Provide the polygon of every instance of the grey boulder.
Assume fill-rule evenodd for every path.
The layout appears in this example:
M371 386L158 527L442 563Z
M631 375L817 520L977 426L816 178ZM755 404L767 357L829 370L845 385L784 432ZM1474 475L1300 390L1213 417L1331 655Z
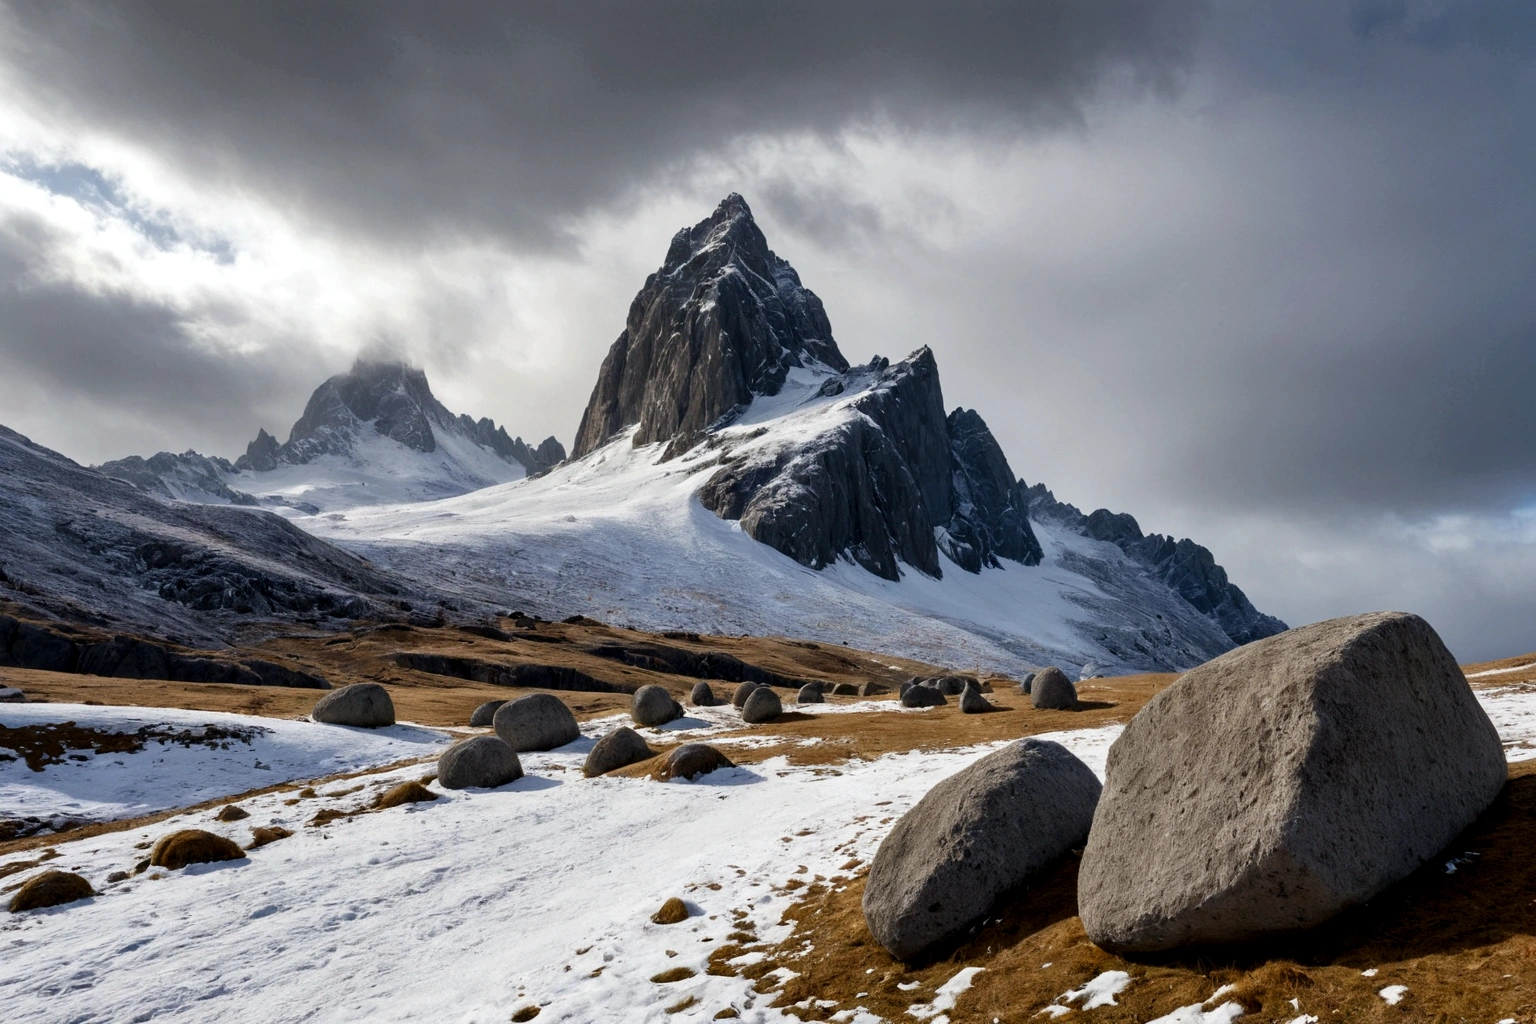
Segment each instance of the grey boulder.
M1075 686L1061 670L1053 666L1036 673L1032 681L1030 693L1032 705L1039 709L1072 709L1076 707L1077 697Z
M748 697L742 709L742 718L746 723L757 724L769 721L783 713L782 701L772 687L762 686L753 691Z
M633 721L640 726L657 726L674 720L683 716L683 709L665 688L659 685L650 684L641 687L633 693L630 713Z
M863 898L863 914L873 937L896 958L908 961L933 945L957 936L991 909L999 897L1029 883L1086 839L1102 786L1089 768L1060 744L1029 737L985 757L939 783L897 822L874 856Z
M469 727L491 727L495 712L508 701L499 699L485 702L478 706L472 713L469 720Z
M800 704L819 703L826 703L821 684L817 683L811 683L801 687L796 696L796 702Z
M961 693L959 703L959 708L962 713L969 714L986 713L997 709L981 694L977 687L967 684Z
M1499 738L1453 658L1430 626L1416 615L1382 612L1320 622L1248 644L1190 671L1136 714L1109 752L1106 787L1081 864L1079 912L1089 938L1111 951L1155 951L1193 944L1236 942L1313 926L1376 895L1436 855L1494 800L1508 774Z
M523 771L519 758L509 745L498 737L486 735L472 738L456 744L444 752L438 759L438 783L446 789L483 788L496 788L522 777Z
M946 704L947 700L938 688L929 686L920 683L905 688L901 695L900 701L905 707L917 708L938 706Z
M720 769L735 767L727 757L714 747L699 743L688 743L673 749L664 759L655 773L655 777L662 780L681 779L693 779Z
M589 753L583 767L583 774L588 777L595 777L650 758L655 754L640 735L629 727L620 727L596 743Z
M732 705L739 710L744 707L748 698L752 692L763 685L752 681L746 681L737 686L732 698Z
M1032 683L1036 676L1034 672L1026 673L1019 685L1019 690L1022 695L1031 695Z
M310 717L314 722L371 728L391 726L395 723L395 712L391 697L383 686L373 683L358 683L331 691L316 703Z
M498 736L517 752L551 750L571 742L579 737L580 730L574 715L562 701L550 694L532 694L503 704L493 715L493 726Z
M719 701L708 683L701 680L693 686L690 696L690 700L693 705L701 707L710 707L719 705Z

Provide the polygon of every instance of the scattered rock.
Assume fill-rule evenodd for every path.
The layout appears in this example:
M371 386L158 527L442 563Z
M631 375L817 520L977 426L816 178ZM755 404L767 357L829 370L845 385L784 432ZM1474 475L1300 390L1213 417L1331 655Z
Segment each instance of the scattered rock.
M752 681L746 681L737 686L732 698L732 705L739 710L743 708L748 698L753 691L763 685Z
M804 686L798 691L796 699L798 704L825 703L822 685L818 683L812 683Z
M868 681L859 686L858 691L860 696L878 696L890 693L892 689L888 686L872 681Z
M315 704L310 717L314 722L369 728L389 727L395 723L395 710L388 691L381 685L374 683L358 683L330 691Z
M981 693L979 689L972 685L967 685L962 691L959 702L959 708L962 713L967 714L985 713L997 710Z
M653 975L650 980L654 983L662 984L673 983L694 977L696 973L692 968L684 967L676 967Z
M987 913L999 897L1026 884L1086 839L1101 785L1087 766L1058 743L1029 737L985 757L939 783L898 821L873 858L863 901L864 916L874 938L895 957L907 961L934 944L956 936Z
M1156 951L1185 945L1242 941L1315 925L1377 894L1433 857L1494 800L1508 774L1499 738L1453 658L1430 626L1416 615L1380 612L1321 622L1250 643L1190 671L1144 706L1110 750L1105 790L1082 861L1078 905L1089 938L1111 951Z
M207 863L243 859L245 854L238 844L227 838L204 830L186 829L167 834L157 841L151 853L150 866L176 870L195 863Z
M638 688L632 697L630 713L633 721L638 725L646 727L654 727L674 720L683 716L683 709L664 687L654 684L649 684Z
M651 916L651 921L656 924L665 925L680 923L690 916L686 905L680 898L672 897L665 901L659 910Z
M1040 709L1075 709L1077 702L1075 686L1061 670L1053 666L1044 669L1035 675L1032 681L1030 694L1033 707Z
M782 703L777 693L769 687L764 686L752 691L742 709L742 720L751 724L759 724L769 721L783 713Z
M249 812L234 803L223 807L215 816L216 820L223 822L229 822L242 820L249 817Z
M719 701L708 683L702 680L693 685L690 696L690 700L693 705L701 707L711 707L719 705Z
M482 735L457 743L441 754L437 763L437 782L446 789L496 788L507 784L523 776L523 770L517 754L507 743L497 736Z
M108 873L106 881L110 884L115 884L119 882L127 880L131 877L130 872L119 870Z
M27 880L12 897L8 906L9 912L16 913L62 905L98 895L88 881L78 874L56 870L48 870Z
M580 735L580 729L574 715L562 701L550 694L532 694L504 704L493 716L493 725L497 735L516 752L551 750L576 740Z
M838 683L833 686L831 691L833 695L842 696L855 696L859 695L859 691L856 685L849 683Z
M0 688L0 702L7 703L22 702L26 699L23 691L14 687L4 686Z
M947 704L947 700L938 688L919 684L906 687L900 699L903 706L917 708L939 706Z
M285 838L291 837L293 833L289 830L280 826L267 826L252 828L252 840L247 849L256 849Z
M541 1009L538 1005L531 1005L522 1008L512 1014L510 1020L516 1024L525 1024L539 1016Z
M720 769L735 767L734 763L714 747L699 743L688 743L673 749L665 758L655 774L656 778L666 780L679 778L693 779Z
M590 778L645 760L655 755L641 736L631 728L620 727L596 743L589 753L583 767L583 774Z
M1033 681L1037 674L1033 672L1026 673L1019 685L1019 690L1022 695L1030 695Z
M508 701L501 699L497 699L484 702L473 710L468 723L470 727L484 728L492 726L495 712Z
M439 799L439 795L434 793L419 782L408 781L392 788L379 796L372 805L377 809L391 808L408 803L433 801Z

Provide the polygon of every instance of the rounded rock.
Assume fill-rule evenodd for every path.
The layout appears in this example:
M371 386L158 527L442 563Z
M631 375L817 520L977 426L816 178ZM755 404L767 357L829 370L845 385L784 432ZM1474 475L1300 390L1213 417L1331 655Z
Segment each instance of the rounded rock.
M640 735L629 727L620 727L596 743L588 754L583 767L583 774L588 777L595 777L653 757L654 753Z
M359 683L336 689L322 697L315 705L310 716L314 722L368 728L380 728L395 724L395 710L389 692L381 685L374 683Z
M719 705L719 701L709 683L701 680L693 686L690 695L690 702L694 705L700 707L711 707Z
M516 752L548 751L575 741L580 735L580 728L573 713L560 699L549 694L538 693L509 701L495 712L492 723L497 735Z
M748 698L753 691L764 684L748 681L738 685L732 697L732 705L739 710L743 708Z
M700 743L689 743L678 747L669 752L655 774L656 778L667 780L680 778L693 779L720 769L736 767L727 757L714 747Z
M74 873L50 869L28 879L14 894L8 904L9 912L16 913L61 905L96 896L96 892L85 878Z
M799 689L795 701L800 704L825 703L822 685L818 683L809 683Z
M239 845L224 837L204 830L186 829L167 834L157 841L151 853L150 866L176 870L195 863L208 863L242 859L246 855Z
M638 725L646 727L658 726L674 720L683 716L683 709L664 687L653 683L639 687L632 696L630 713L633 721Z
M742 709L742 719L749 724L759 724L772 720L783 713L783 707L780 697L771 687L761 686L750 694Z
M1040 709L1072 710L1077 706L1077 696L1074 684L1070 680L1058 667L1048 667L1036 674L1032 680L1030 696L1033 707Z
M936 688L919 683L906 688L899 700L904 707L917 708L941 706L947 703L945 696Z
M516 752L498 736L485 735L476 737L457 743L441 754L437 764L438 783L446 789L483 788L490 789L505 785L523 776L523 770Z
M959 708L962 713L967 714L987 713L996 709L981 693L978 687L967 684L962 691L959 702Z
M470 727L483 728L492 726L495 712L508 701L502 699L498 699L485 702L475 708L471 715L468 723Z

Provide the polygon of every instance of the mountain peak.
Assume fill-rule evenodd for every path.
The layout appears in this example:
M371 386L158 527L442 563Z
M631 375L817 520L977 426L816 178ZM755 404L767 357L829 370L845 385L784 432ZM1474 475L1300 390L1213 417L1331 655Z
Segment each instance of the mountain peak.
M831 327L819 297L802 285L794 269L770 249L744 198L733 192L706 218L675 233L660 271L651 274L631 305L626 325L605 359L575 441L573 456L580 457L599 447L620 430L637 425L636 445L697 434L759 395L778 394L790 368L818 365L840 373L849 367L832 337Z

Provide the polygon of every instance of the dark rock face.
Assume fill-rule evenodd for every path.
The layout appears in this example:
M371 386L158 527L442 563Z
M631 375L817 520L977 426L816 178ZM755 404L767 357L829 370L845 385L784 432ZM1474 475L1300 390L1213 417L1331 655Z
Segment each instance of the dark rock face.
M941 706L947 704L947 700L943 693L936 687L926 685L919 683L904 688L899 699L903 706L914 708Z
M1029 565L1038 565L1044 554L1028 520L1028 491L1023 482L1015 477L1001 449L980 415L974 411L956 408L947 419L952 458L952 517L946 529L945 551L956 564L974 573L984 566L997 567L1001 558Z
M801 687L797 694L796 702L800 704L815 703L825 703L822 685L813 683Z
M702 680L693 686L690 695L690 700L695 706L704 707L717 706L719 702L710 685Z
M237 470L248 470L262 472L270 471L277 468L279 461L278 454L280 445L276 438L266 432L263 428L259 428L257 437L248 444L245 455L236 461Z
M493 726L498 736L516 752L551 750L576 740L580 735L580 729L574 715L562 701L549 694L532 694L504 704L493 716Z
M1372 897L1437 855L1494 800L1508 777L1500 739L1448 650L1428 624L1416 616L1382 612L1317 623L1249 644L1193 669L1147 704L1110 749L1105 789L1083 857L1078 886L1080 915L1090 940L1111 951L1156 951L1189 944L1235 942L1313 926Z
M794 270L770 250L743 197L732 194L708 218L675 234L661 269L649 277L631 305L625 328L606 356L572 448L574 457L584 457L626 427L639 424L634 443L643 444L701 432L757 395L777 395L790 368L816 362L841 371L848 366L832 339L831 328L819 298L802 286Z
M1087 837L1101 787L1091 770L1059 743L1028 738L987 756L939 783L896 823L874 856L863 900L863 911L872 936L895 957L907 961L937 943L953 937L986 914L1001 895L1029 883Z
M762 686L753 690L741 708L743 721L753 725L770 721L783 713L782 701L772 687Z
M392 726L395 722L395 710L388 691L382 685L371 683L358 683L334 690L318 701L311 712L311 720L322 723L373 728Z
M1202 614L1214 620L1235 645L1246 644L1287 630L1285 622L1257 610L1239 587L1232 583L1209 550L1187 538L1178 540L1160 534L1144 535L1134 516L1099 509L1085 516L1074 506L1061 502L1041 483L1024 491L1030 513L1042 521L1062 525L1085 536L1113 543Z
M647 759L655 755L643 738L631 728L620 727L596 743L589 753L584 763L583 772L586 777L595 777Z
M1030 689L1032 706L1039 709L1071 710L1077 706L1077 696L1074 684L1060 669L1053 666L1042 670L1033 677Z
M997 709L981 694L979 689L973 686L967 685L960 694L959 707L961 712L967 714L986 713Z
M458 743L446 750L438 759L437 770L439 784L447 789L482 788L496 788L522 777L523 771L519 758L507 743L495 736L479 736Z

